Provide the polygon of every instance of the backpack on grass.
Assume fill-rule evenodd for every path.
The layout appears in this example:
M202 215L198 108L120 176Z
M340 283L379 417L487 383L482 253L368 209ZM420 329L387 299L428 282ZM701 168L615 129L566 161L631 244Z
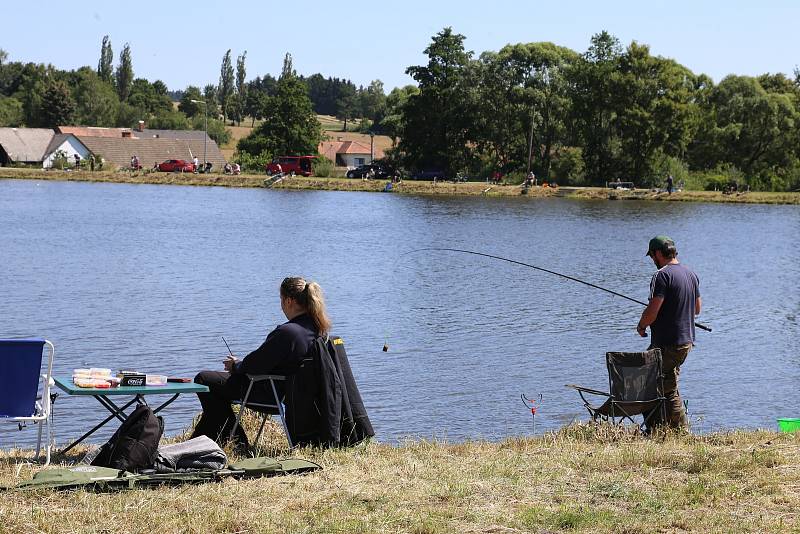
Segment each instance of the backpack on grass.
M155 415L149 406L143 404L138 406L116 431L107 443L103 445L90 465L107 467L134 472L138 470L152 468L157 458L158 446L164 427L163 418Z

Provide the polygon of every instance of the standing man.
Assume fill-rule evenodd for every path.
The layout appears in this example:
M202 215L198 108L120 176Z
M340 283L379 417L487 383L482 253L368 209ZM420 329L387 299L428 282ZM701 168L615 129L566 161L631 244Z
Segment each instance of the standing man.
M678 381L680 369L693 345L695 338L694 317L700 314L702 305L699 288L699 280L696 274L677 260L677 251L674 241L666 236L657 236L650 240L647 254L652 260L658 270L652 277L650 285L649 303L643 312L637 326L637 333L642 337L647 337L646 328L651 327L651 342L648 349L661 348L664 392L666 399L666 421L660 421L660 413L653 416L653 425L666 424L671 427L686 429L687 423L683 402L678 391Z
M667 176L666 187L666 188L669 195L673 192L674 188L674 180L671 174Z
M197 156L194 156L192 161L193 163L194 169L194 173L198 173L199 169L199 160Z

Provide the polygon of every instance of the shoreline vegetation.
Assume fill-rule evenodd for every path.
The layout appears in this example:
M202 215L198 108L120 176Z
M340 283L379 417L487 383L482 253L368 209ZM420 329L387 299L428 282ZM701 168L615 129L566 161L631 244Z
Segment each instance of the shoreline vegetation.
M500 442L474 441L456 443L416 440L393 445L372 442L349 449L323 450L310 448L293 451L292 455L322 464L323 470L311 474L100 493L84 490L57 492L50 490L4 492L0 505L0 532L193 532L418 533L616 532L630 534L656 532L785 532L800 529L800 434L779 434L768 431L738 431L700 435L672 433L652 438L607 425L574 424L541 436L509 438ZM26 463L33 451L0 450L0 484L14 484L30 478L40 467ZM266 439L279 450L285 443L276 423ZM53 464L78 462L85 448L64 459L56 456Z
M633 200L775 204L800 204L800 192L745 192L726 194L719 191L701 191L687 190L674 192L670 195L662 191L648 189L618 190L596 187L531 187L525 195L521 185L496 185L485 182L470 182L462 183L405 180L392 186L392 194L450 195L536 198L555 197L578 199L613 200ZM142 184L240 187L270 187L274 189L355 191L379 192L384 190L388 180L363 180L332 177L287 177L277 183L267 186L268 176L260 174L243 174L235 176L219 174L168 173L144 171L131 172L121 171L73 171L20 168L0 168L0 179L14 179Z

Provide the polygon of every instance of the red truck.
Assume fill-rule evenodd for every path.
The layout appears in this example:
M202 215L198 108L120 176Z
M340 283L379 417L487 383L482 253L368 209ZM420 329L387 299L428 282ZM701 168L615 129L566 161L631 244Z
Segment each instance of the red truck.
M295 174L305 176L310 176L313 172L312 163L316 156L280 156L273 159L273 161L266 165L266 171L268 175L273 175L281 172L284 174Z

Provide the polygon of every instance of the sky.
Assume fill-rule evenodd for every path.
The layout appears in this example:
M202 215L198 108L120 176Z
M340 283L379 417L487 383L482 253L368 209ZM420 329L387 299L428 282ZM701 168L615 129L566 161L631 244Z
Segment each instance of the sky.
M75 0L69 3L32 0L14 3L14 10L4 10L0 47L8 52L10 61L49 63L65 71L87 65L96 69L103 35L110 35L116 62L125 42L130 43L135 76L162 80L172 90L218 82L222 57L230 48L234 67L237 56L246 51L247 78L280 73L285 52L292 53L294 70L303 75L318 73L347 79L364 86L379 78L387 91L414 82L404 72L408 66L426 64L425 50L434 35L447 26L466 37L465 47L475 53L498 50L510 43L549 41L582 53L588 48L591 36L605 29L626 46L633 41L650 46L651 54L674 59L696 73L708 74L717 83L728 74L749 75L782 72L790 76L800 63L800 0L692 0L611 0L607 2L567 0L558 1L522 0L402 0L398 2L274 1L163 1L141 0L134 2Z

